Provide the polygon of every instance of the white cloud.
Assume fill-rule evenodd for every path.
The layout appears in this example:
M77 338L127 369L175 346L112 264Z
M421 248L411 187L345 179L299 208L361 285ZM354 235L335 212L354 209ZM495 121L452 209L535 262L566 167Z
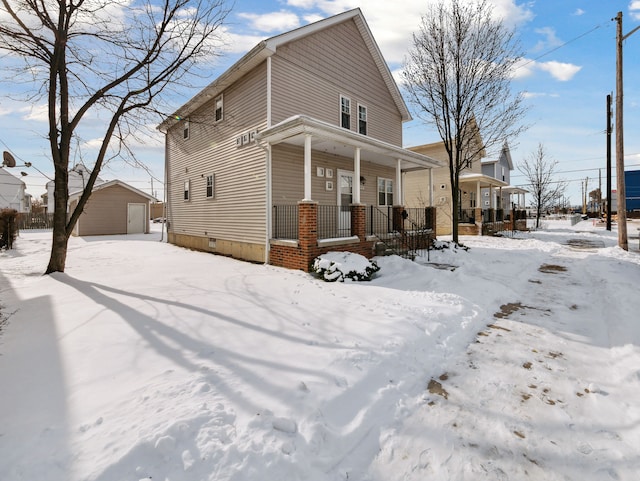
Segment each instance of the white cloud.
M555 79L559 81L570 81L583 67L572 64L554 61L544 62L537 62L533 60L522 59L516 66L512 74L512 79L519 80L532 76L537 71L547 72L549 74Z
M637 20L640 20L640 0L632 0L629 5L629 9L631 17Z
M545 97L554 98L558 98L559 96L558 94L554 94L539 92L532 92L526 91L522 93L524 98L526 99L539 98Z
M24 114L22 117L23 120L41 122L48 122L48 107L45 103L41 105L34 105L20 109L20 111Z
M535 32L545 37L544 40L540 40L533 48L532 51L537 51L546 50L562 45L563 42L556 36L556 32L554 28L548 27L541 28L535 29Z
M550 61L548 62L538 63L536 67L551 74L551 76L557 80L562 81L566 81L571 80L577 72L579 72L583 67L572 64L554 61Z
M582 8L577 8L573 14L571 15L576 16L581 16L585 14L586 13L585 10L581 9Z
M252 28L262 32L280 32L294 29L300 26L300 21L298 16L293 12L281 10L282 11L264 14L242 13L237 14L239 17L250 21Z

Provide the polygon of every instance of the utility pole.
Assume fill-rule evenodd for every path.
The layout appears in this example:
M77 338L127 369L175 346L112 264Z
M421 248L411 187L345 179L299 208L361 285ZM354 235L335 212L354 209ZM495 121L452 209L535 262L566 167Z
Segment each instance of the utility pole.
M611 135L612 131L611 120L611 106L612 98L611 94L607 94L607 141L606 146L607 162L606 166L607 190L606 199L607 199L606 222L606 230L611 232L611 195L612 197L611 180L612 169L611 162Z
M626 194L624 172L623 118L623 41L640 28L639 25L624 36L622 32L622 12L618 12L616 18L617 24L616 47L616 153L617 202L618 236L618 246L628 251L627 223L626 210Z

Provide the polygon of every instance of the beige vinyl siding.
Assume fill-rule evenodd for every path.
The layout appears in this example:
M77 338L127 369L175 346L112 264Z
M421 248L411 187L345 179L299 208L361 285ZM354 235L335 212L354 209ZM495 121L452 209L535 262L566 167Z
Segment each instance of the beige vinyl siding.
M304 197L303 161L304 155L303 147L285 145L275 145L272 150L273 191L272 198L275 205L295 204ZM312 151L312 199L322 205L336 205L338 193L338 169L353 172L354 168L353 158L340 157L317 151ZM395 169L363 161L361 165L361 175L365 180L365 184L361 189L361 203L368 205L377 205L377 177L395 179ZM317 167L322 167L325 172L325 177L317 176ZM333 181L333 191L326 190L326 181ZM333 169L333 178L326 178L327 169Z
M115 185L93 191L78 221L75 231L76 235L104 235L127 234L128 204L133 203L146 205L145 211L146 223L145 231L148 232L149 203L148 199L120 185ZM70 205L70 210L74 210L77 200Z
M266 153L254 142L240 147L236 146L236 137L254 130L263 130L266 126L266 65L264 63L241 80L224 91L224 112L222 121L215 123L215 106L214 99L190 117L190 135L188 140L183 140L180 123L173 127L167 134L169 162L169 209L168 219L171 231L179 235L195 236L265 245L266 232ZM206 198L206 178L210 175L215 175L214 198ZM183 185L186 180L190 180L190 201L183 201Z
M357 131L357 104L366 105L368 112L368 136L399 146L402 146L402 123L400 114L378 69L353 20L349 20L280 47L272 58L272 96L273 100L272 119L273 125L296 114L304 114L335 125L340 125L340 94L351 99L351 130Z

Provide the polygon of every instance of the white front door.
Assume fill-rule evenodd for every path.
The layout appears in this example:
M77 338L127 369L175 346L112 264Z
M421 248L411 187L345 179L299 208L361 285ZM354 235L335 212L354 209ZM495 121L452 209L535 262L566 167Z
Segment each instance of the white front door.
M338 182L337 203L339 208L338 217L338 235L341 237L346 237L351 235L351 205L353 202L353 188L354 176L353 172L338 170Z
M145 210L145 204L135 204L131 203L133 204L128 204L127 229L127 234L145 233L146 221Z

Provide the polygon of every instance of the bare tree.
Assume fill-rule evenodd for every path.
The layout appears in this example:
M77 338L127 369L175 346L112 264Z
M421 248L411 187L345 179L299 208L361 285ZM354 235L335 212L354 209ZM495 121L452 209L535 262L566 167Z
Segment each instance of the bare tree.
M135 139L137 130L150 119L163 93L196 71L197 62L216 56L221 44L221 27L228 13L223 0L166 0L131 2L124 0L59 0L52 2L37 0L0 0L0 51L4 51L7 64L14 68L14 77L30 84L30 101L45 99L48 112L48 137L55 174L53 236L51 255L46 273L64 271L69 237L90 195L97 177L105 162L117 156L134 157L128 143ZM75 208L67 215L68 193L68 169L73 158L87 159L81 152L82 136L88 124L100 122L105 130L90 164L91 175Z
M503 23L492 18L490 5L484 0L477 3L460 0L452 0L433 5L422 18L418 32L413 35L413 42L402 72L405 87L419 117L435 125L448 153L452 205L453 239L458 244L459 201L458 197L460 172L482 157L491 147L501 147L504 141L518 135L525 128L520 122L525 112L522 94L511 95L510 83L515 66L522 56L514 31L506 28ZM477 141L482 133L482 141Z
M536 209L536 228L539 228L541 214L555 203L561 201L567 186L566 182L562 180L554 180L555 172L558 162L548 158L544 146L540 143L536 151L526 158L518 168L522 174L526 177L527 183L526 187L530 190L532 197L531 205Z

